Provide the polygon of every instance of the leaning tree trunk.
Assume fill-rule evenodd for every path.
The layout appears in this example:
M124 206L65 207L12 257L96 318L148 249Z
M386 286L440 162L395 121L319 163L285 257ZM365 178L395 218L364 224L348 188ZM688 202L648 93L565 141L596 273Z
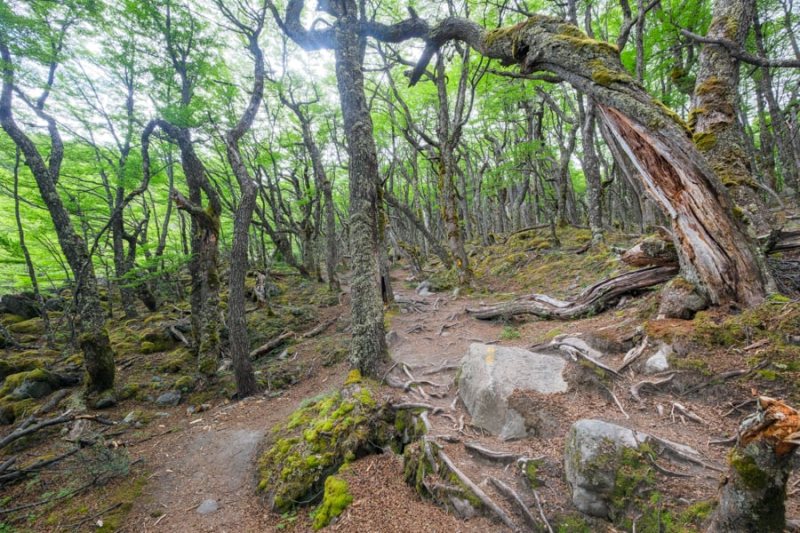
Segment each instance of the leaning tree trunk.
M753 176L751 165L743 146L742 132L738 126L735 110L738 97L740 63L721 45L705 44L700 54L698 72L694 94L694 108L690 114L689 127L693 129L695 143L726 187L747 221L751 224L757 235L768 232L771 226L770 213L763 199L758 192L759 187ZM755 0L715 0L712 21L706 36L715 39L725 38L743 46L749 32L755 6Z
M654 99L623 67L616 46L589 38L577 28L557 18L537 15L515 26L489 31L466 19L448 19L424 33L427 45L420 62L412 74L411 81L416 82L435 51L445 42L452 39L464 40L486 56L499 59L508 64L520 64L524 73L549 70L595 100L600 118L608 126L639 171L645 189L671 220L684 278L695 285L715 304L737 303L746 306L760 304L773 284L763 258L732 215L732 203L724 186L693 143L688 128L676 114Z
M800 443L800 413L780 401L765 396L758 399L758 412L744 419L739 429L739 437L736 445L729 455L729 468L721 489L719 505L715 511L707 533L782 533L786 525L785 502L788 479L793 467L794 451Z
M13 117L12 104L13 73L10 52L4 40L5 36L0 31L0 56L2 60L2 91L0 95L0 124L25 157L25 163L30 169L36 181L42 198L51 216L61 249L74 276L76 285L74 296L78 314L81 318L80 346L84 354L84 363L88 377L86 385L90 391L101 391L113 387L115 372L114 355L110 345L106 324L105 313L101 304L93 263L86 243L75 230L68 211L58 193L56 186L60 173L60 163L63 156L63 147L54 119L46 117L52 143L49 168L35 144L19 127Z
M334 25L335 37L335 66L349 159L350 195L350 230L352 254L351 309L352 339L350 362L352 366L370 375L376 375L388 355L384 329L378 254L378 167L373 125L364 90L364 81L362 69L362 43L357 20L358 8L355 0L340 0L336 3L340 16Z

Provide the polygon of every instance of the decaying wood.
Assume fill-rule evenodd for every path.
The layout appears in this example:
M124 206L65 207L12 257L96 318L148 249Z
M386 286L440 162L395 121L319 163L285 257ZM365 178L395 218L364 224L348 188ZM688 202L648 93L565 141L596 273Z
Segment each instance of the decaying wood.
M288 339L295 336L295 333L291 331L287 331L280 335L276 338L271 340L263 345L251 351L250 356L252 358L260 357L259 356L272 350L278 346L283 342Z
M793 469L794 452L800 444L800 413L783 402L772 398L761 396L758 400L756 413L745 417L740 425L738 441L728 456L730 465L725 482L721 489L719 504L713 515L708 531L712 533L744 533L754 531L766 533L781 533L786 525L785 506L788 479Z
M553 533L553 530L549 522L546 517L537 492L534 488L532 490L537 507L539 514L549 533Z
M697 423L701 424L706 425L705 421L695 413L690 410L684 406L676 402L672 404L672 416L676 412Z
M769 254L781 252L800 248L800 230L789 231L777 230L776 231L757 237L764 248L765 253Z
M24 468L16 470L13 470L0 476L0 486L21 478L31 473L39 471L46 467L57 463L75 454L80 451L81 447L77 447L55 457L45 460L39 460Z
M170 325L168 329L170 333L175 339L179 341L186 346L189 347L191 346L190 342L186 338L174 325Z
M654 386L658 386L669 382L673 379L675 374L673 373L662 379L658 380L644 380L637 383L632 386L630 390L631 395L633 399L640 403L642 402L639 392L643 386L647 385Z
M498 479L492 476L488 476L489 480L501 494L503 494L520 513L530 529L534 531L538 529L539 525L538 523L518 494L510 487Z
M326 329L337 321L337 317L333 318L319 325L308 332L302 335L302 338L311 338L324 332Z
M636 267L657 266L675 266L679 264L678 255L673 242L655 237L649 237L621 254L620 259L623 263Z
M649 267L604 280L589 287L573 302L566 302L555 304L554 300L546 296L534 294L511 302L477 308L468 308L467 312L479 319L488 319L525 314L531 314L541 318L567 320L574 319L603 310L613 301L624 294L640 290L666 282L678 273L678 267Z
M617 372L622 372L622 370L635 361L639 357L640 357L646 348L648 344L648 339L646 335L641 343L637 346L628 351L623 359L622 363Z
M596 367L611 374L617 378L621 377L617 371L591 357L582 350L568 344L558 343L552 345L557 346L562 350L565 351L572 356L575 361L579 357Z
M462 444L468 450L474 452L483 457L491 460L503 463L509 463L517 461L522 457L520 454L509 452L503 452L491 450L473 442L467 441Z
M501 521L513 530L517 530L517 527L508 515L479 487L462 472L458 469L452 461L444 452L440 450L438 455L441 460L447 467L459 480L463 484L489 509L495 513L499 517Z

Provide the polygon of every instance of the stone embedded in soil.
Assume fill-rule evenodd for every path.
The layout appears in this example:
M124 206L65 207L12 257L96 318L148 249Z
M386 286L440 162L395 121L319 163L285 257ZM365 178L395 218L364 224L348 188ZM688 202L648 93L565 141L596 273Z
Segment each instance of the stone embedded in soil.
M161 406L168 406L166 405L176 406L180 403L181 397L181 393L178 391L170 391L161 395L157 398L156 403Z
M50 394L53 390L49 383L42 381L30 381L26 379L23 383L12 392L12 396L21 399L26 399L30 398L37 399L41 398Z
M114 396L108 395L110 396L104 396L97 399L94 404L94 409L105 409L110 408L116 405L117 401Z
M658 351L653 355L648 358L644 364L644 372L647 374L653 374L665 371L669 369L669 364L668 359L673 353L672 347L665 343L661 342Z
M218 510L219 509L219 505L217 501L213 499L208 499L203 502L197 509L197 513L204 515L209 514Z
M580 420L571 426L567 435L564 456L565 476L571 490L573 502L580 512L593 516L607 518L610 510L609 505L615 486L620 457L625 448L635 449L650 437L643 433L602 421L596 420Z
M509 407L508 400L515 389L543 394L552 394L566 392L569 387L564 378L565 361L559 357L531 352L520 348L498 347L472 343L466 356L462 359L459 383L459 394L471 415L473 424L481 427L502 439L507 439L523 437L527 434L525 419L518 411Z

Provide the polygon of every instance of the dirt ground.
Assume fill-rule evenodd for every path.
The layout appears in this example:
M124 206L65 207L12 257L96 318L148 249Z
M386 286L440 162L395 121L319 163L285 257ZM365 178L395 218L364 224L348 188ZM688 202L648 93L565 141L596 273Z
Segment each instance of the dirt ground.
M600 333L612 339L627 339L641 333L640 307L649 303L633 299L598 316L566 323L540 320L477 321L464 309L500 301L505 287L490 287L493 297L477 295L455 297L450 293L417 296L404 271L394 272L394 291L400 306L387 314L391 355L398 364L391 370L397 378L428 380L423 394L385 387L382 392L400 402L424 402L442 409L431 415L432 432L454 463L524 529L522 520L488 480L492 476L515 488L533 515L551 520L574 511L563 475L564 434L573 422L587 417L605 420L692 447L700 453L708 468L669 464L674 476L659 477L659 490L665 497L665 508L683 508L696 502L715 498L730 444L718 443L735 434L739 419L752 409L754 396L764 382L711 379L726 372L747 368L747 358L758 354L759 346L748 350L720 350L685 354L688 360L702 359L707 366L702 373L692 368L676 369L675 380L666 387L642 387L641 402L634 401L629 388L646 377L628 369L605 391L589 385L552 398L552 411L559 414L557 436L502 442L471 425L467 411L457 397L455 368L471 343L529 348L546 344L553 336L574 333ZM312 365L298 384L239 402L217 402L207 411L189 416L184 405L164 409L167 416L150 424L145 434L119 438L133 461L130 476L143 482L130 499L132 503L117 532L215 532L312 531L309 507L281 515L268 512L256 491L255 464L271 428L284 419L307 399L341 387L347 375L347 361L332 366ZM461 521L422 499L402 480L402 458L387 453L358 459L341 477L348 481L354 501L326 530L345 532L498 532L510 530L489 515ZM509 451L541 460L535 494L516 469L475 457L463 446L469 441L497 451ZM36 524L39 531L96 531L104 519L102 499L83 495L84 515L94 518L76 526L64 528L75 520L55 517L53 525ZM647 326L650 333L667 336L681 350L681 337L691 333L691 322L654 320ZM800 478L790 479L788 517L800 517ZM618 369L625 351L611 342L602 363ZM338 316L345 322L348 312L345 298L339 305L327 309L319 321ZM296 357L313 360L314 343L300 342ZM207 500L215 500L218 509L205 515L199 512ZM697 421L674 410L675 402L694 414ZM593 530L615 531L608 523L598 523ZM108 485L109 495L121 481L117 480Z

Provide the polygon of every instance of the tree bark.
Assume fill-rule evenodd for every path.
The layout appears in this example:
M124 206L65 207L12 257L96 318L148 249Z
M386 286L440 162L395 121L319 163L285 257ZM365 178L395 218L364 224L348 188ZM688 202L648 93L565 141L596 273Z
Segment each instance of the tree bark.
M384 329L378 251L378 167L372 120L366 100L362 67L364 42L359 33L358 8L355 0L339 0L333 2L338 16L334 25L336 73L349 159L350 195L350 229L353 274L351 285L352 346L349 360L352 367L372 376L377 376L388 355Z
M729 469L720 491L720 501L708 529L708 533L782 533L786 527L785 504L787 482L793 468L793 453L800 442L800 414L784 403L768 397L759 397L757 412L743 420L739 429L739 437L735 446L729 455Z
M690 114L689 127L693 129L695 145L704 155L743 213L745 219L753 228L756 234L767 232L771 226L770 213L758 191L758 184L754 179L750 163L743 146L743 140L735 112L737 105L739 81L739 61L730 55L725 47L714 44L705 44L700 53L698 71L694 94L694 108ZM712 20L706 36L713 39L726 38L742 47L749 32L755 6L755 0L715 0Z

